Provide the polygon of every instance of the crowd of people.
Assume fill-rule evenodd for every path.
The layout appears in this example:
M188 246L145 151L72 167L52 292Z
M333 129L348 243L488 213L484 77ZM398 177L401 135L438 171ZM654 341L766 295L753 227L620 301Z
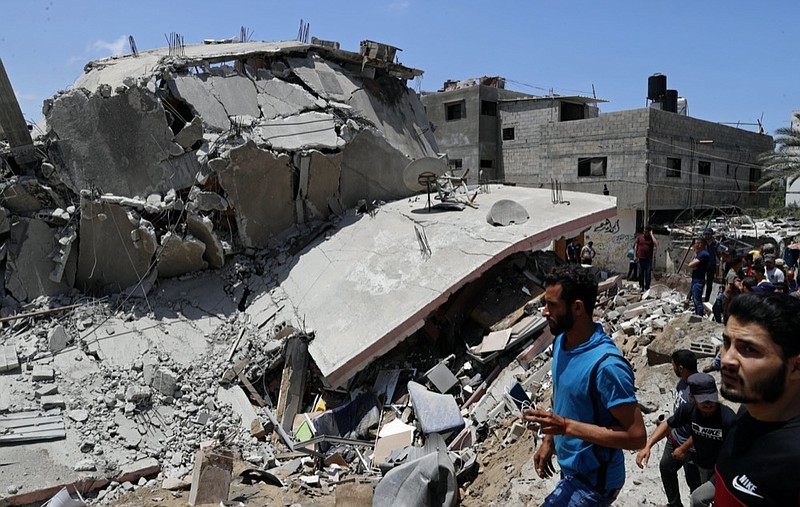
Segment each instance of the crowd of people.
M716 507L763 506L800 507L800 481L796 477L800 464L800 342L795 331L800 328L800 300L777 290L740 291L732 296L725 309L726 320L718 363L721 380L719 391L716 379L707 372L697 372L697 359L689 350L679 350L672 354L672 366L678 380L672 416L663 421L648 439L635 391L633 369L592 315L597 297L597 284L587 269L573 263L555 267L545 280L544 314L554 338L552 368L553 394L551 409L529 408L522 415L528 426L545 434L533 458L537 474L545 479L559 473L560 480L542 505L550 506L609 506L617 497L625 484L624 450L639 450L635 461L641 468L647 465L652 447L661 439L668 439L659 465L669 506L682 506L676 473L683 468L691 493L691 505L712 505ZM642 254L651 256L655 241L651 234L636 251L641 286L650 284L642 278ZM708 261L708 239L696 242L696 255ZM719 400L718 392L729 401L741 404L737 414ZM725 264L744 266L744 262L729 258ZM693 278L693 293L702 295L706 272L699 294ZM556 456L560 471L552 464ZM766 278L766 262L762 275Z

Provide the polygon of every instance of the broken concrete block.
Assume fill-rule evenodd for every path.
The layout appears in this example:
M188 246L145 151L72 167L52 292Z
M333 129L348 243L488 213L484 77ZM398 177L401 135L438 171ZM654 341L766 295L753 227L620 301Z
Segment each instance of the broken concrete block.
M32 381L50 381L54 380L55 376L55 372L53 367L49 366L39 365L34 365L32 373Z
M97 470L96 464L94 460L88 458L79 461L74 465L73 470L80 472L89 471L93 471Z
M59 395L51 395L49 396L42 396L40 401L43 409L46 410L53 408L58 408L65 409L66 405L64 399Z
M179 76L167 82L171 93L191 105L202 118L205 125L216 131L227 131L231 125L228 114L219 99L212 93L208 75L197 76L191 74L183 76Z
M202 259L206 248L204 243L190 235L182 237L173 233L169 232L162 237L162 249L158 258L157 268L160 277L171 277L208 268L208 264Z
M635 308L630 309L626 309L623 314L623 318L628 319L633 319L633 318L645 315L648 313L648 309L644 306L640 306Z
M181 146L186 150L188 150L199 141L203 140L203 127L202 118L196 115L189 123L185 124L181 130L174 136L174 142Z
M48 331L48 347L51 352L56 353L66 348L69 340L64 326L60 325L57 325Z
M13 176L0 184L0 204L15 214L34 212L44 209L66 208L66 206L62 198L51 188L39 182L34 176Z
M50 274L57 266L52 257L53 252L60 249L55 229L50 228L44 221L24 218L19 218L12 226L8 249L7 269L5 275L5 287L19 301L29 301L40 296L50 296L67 292L75 281L76 261L78 257L69 254L66 260L62 259L61 262L66 264L60 283L50 280Z
M182 480L178 478L165 478L162 482L161 488L170 491L181 491L190 489L191 483Z
M133 403L137 403L148 402L151 397L151 392L149 388L143 386L137 385L129 385L125 392L125 401Z
M0 372L13 371L20 367L17 355L16 348L14 345L3 345L0 351Z
M209 268L216 269L220 268L224 265L225 259L225 253L222 243L213 231L213 222L207 217L192 213L188 213L186 219L189 232L196 238L204 243L205 247L203 255L203 260L207 262Z
M176 373L166 368L153 364L144 364L144 379L147 384L166 396L172 396L178 388L179 377Z
M207 504L219 505L222 501L227 503L233 466L233 454L230 450L215 448L199 449L195 456L195 461L188 504L192 506Z
M101 294L117 293L126 288L139 283L149 271L153 253L146 248L136 248L131 233L141 227L138 219L133 222L126 210L120 206L102 202L94 202L82 199L82 206L78 265L75 286L84 291L91 291ZM141 239L141 231L136 235Z
M34 394L36 398L41 398L47 396L53 395L58 393L58 387L56 383L52 384L46 384L35 391Z
M150 476L158 473L161 469L158 460L154 458L146 458L122 465L119 476L115 480L121 483L125 482L135 481L142 477Z
M223 211L229 207L227 200L216 192L210 192L200 191L198 187L193 187L188 196L187 208L191 211L214 211L212 210Z

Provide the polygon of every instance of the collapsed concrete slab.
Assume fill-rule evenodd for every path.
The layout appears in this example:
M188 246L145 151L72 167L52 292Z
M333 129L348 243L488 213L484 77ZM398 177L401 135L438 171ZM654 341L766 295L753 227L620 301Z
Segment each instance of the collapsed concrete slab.
M55 230L40 220L21 218L12 225L8 252L7 267L5 275L5 287L18 301L27 301L43 295L48 296L59 294L68 291L75 281L77 256L68 249L65 255L61 252ZM57 262L52 258L57 251L62 253ZM50 276L55 269L61 276Z
M326 379L336 385L342 384L375 358L385 353L422 326L425 319L453 293L513 253L545 247L554 239L569 236L615 213L615 198L569 192L570 206L551 203L549 190L493 186L491 193L479 195L478 202L481 207L489 207L499 199L513 199L528 210L533 219L514 227L493 227L485 221L485 210L469 208L457 213L428 213L421 202L397 201L382 206L373 217L345 217L335 232L311 244L287 270L282 286L298 313L305 317L305 324L316 331L315 339L309 344L309 352ZM419 244L415 230L422 230L428 246Z
M74 89L53 100L46 116L49 129L57 135L50 147L53 160L61 161L59 177L75 194L84 189L98 188L103 192L126 196L144 196L152 193L191 185L195 175L178 171L170 172L171 167L165 167L160 164L170 157L173 135L167 124L165 111L160 100L146 89L131 87L123 93L106 96L102 93L90 93L82 89Z
M290 117L267 120L257 131L258 135L264 144L274 149L284 151L294 151L306 148L318 148L335 149L344 145L344 141L339 138L335 130L336 125L333 114L319 112L309 112Z
M155 235L145 222L144 225L133 212L128 212L121 206L104 202L83 201L80 225L79 251L76 281L76 287L86 292L101 294L115 293L141 282L149 270L151 262L157 246Z
M230 162L225 170L220 172L220 184L226 192L230 205L237 210L236 221L240 240L244 246L262 248L267 246L269 238L294 224L294 208L292 174L288 155L277 155L257 147L255 143L249 142L230 151Z
M295 115L305 111L324 107L327 102L316 97L298 85L275 78L255 81L258 92L257 100L263 117L269 119Z

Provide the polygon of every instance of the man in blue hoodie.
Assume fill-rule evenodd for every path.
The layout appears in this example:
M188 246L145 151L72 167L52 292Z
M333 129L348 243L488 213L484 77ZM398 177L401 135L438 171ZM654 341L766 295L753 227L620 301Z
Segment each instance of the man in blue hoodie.
M543 316L547 318L551 332L555 335L552 366L553 390L553 412L537 409L527 409L523 416L527 422L537 424L546 436L534 456L535 472L544 479L556 473L551 458L556 454L561 471L561 480L542 506L565 506L569 505L608 506L614 501L625 481L624 457L620 449L637 450L646 444L646 431L634 390L634 377L632 369L600 324L594 322L592 317L597 295L597 284L586 269L579 266L564 265L555 268L546 278Z

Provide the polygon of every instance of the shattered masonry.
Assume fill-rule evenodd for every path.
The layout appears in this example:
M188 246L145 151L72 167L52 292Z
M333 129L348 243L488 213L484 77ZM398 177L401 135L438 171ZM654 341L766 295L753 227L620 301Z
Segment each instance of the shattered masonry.
M328 45L294 42L257 42L185 46L183 56L171 56L169 47L91 62L73 86L44 102L44 133L36 142L45 158L29 163L15 163L13 152L0 148L6 171L0 186L1 225L11 233L4 284L14 301L6 300L4 306L63 293L74 287L97 296L147 288L156 277L170 277L224 264L226 255L249 249L261 249L290 227L322 219L364 201L400 199L411 193L403 173L412 161L429 158L439 162L423 106L404 81L422 73L378 57L349 52Z

